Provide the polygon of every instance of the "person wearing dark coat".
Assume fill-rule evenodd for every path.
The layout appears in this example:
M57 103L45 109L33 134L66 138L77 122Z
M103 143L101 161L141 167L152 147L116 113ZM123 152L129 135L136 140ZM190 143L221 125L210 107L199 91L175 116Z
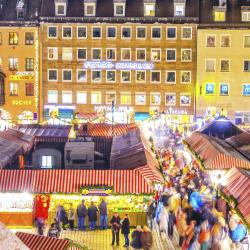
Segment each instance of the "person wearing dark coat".
M78 205L77 209L78 225L78 229L80 230L84 230L85 228L85 218L87 214L87 210L85 205L84 204L84 200L82 200L82 203Z
M135 232L134 230L131 237L132 237L131 247L132 245L133 249L140 249L142 248L142 244L140 238L141 238L142 230L141 226L137 226Z
M123 247L129 247L129 240L130 226L130 222L128 216L128 214L125 214L124 220L122 221L121 232L124 235L125 243Z
M172 238L173 236L173 229L176 222L176 218L174 213L171 209L171 211L169 211L169 215L167 216L169 216L168 223L168 236Z
M52 223L50 229L49 227L48 236L54 238L59 238L59 231L55 223Z
M65 226L66 226L67 223L68 225L68 220L66 212L63 206L59 205L57 208L57 213L56 217L58 222L61 223L62 223L62 227L65 231L66 230Z
M121 220L118 214L119 213L115 213L111 220L110 220L112 232L112 243L111 245L113 246L116 239L116 243L118 247L119 245L119 233L121 225L120 222Z
M88 208L88 212L89 224L90 230L94 230L96 226L97 216L98 209L97 208L94 204L94 203L92 200L90 207Z

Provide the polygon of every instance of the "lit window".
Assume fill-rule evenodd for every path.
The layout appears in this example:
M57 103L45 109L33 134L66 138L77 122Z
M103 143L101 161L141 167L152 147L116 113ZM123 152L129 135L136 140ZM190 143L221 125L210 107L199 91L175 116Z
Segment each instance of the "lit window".
M52 156L42 156L42 163L41 168L52 168Z
M192 49L181 49L181 61L184 62L191 62L192 60Z
M77 81L80 82L86 82L87 80L87 75L86 70L79 70L78 68L77 73Z
M116 80L116 71L114 70L107 70L106 73L106 81L109 82L115 82Z
M129 48L122 48L121 51L121 60L127 61L131 60L131 49Z
M205 66L206 72L215 72L216 63L215 59L206 59L205 62Z
M101 82L101 71L99 70L92 70L92 82Z
M63 47L62 50L62 60L68 61L72 61L73 57L72 52L72 48L67 47Z
M216 45L216 36L214 35L207 35L206 40L206 47L215 47Z
M114 3L114 16L125 16L125 3Z
M243 84L243 96L250 96L250 84Z
M18 43L18 33L16 32L10 32L9 35L9 45L17 45Z
M192 39L192 27L182 27L182 39L185 40Z
M141 70L137 70L139 71L136 71L136 82L139 83L145 83L146 81L146 71Z
M92 92L91 95L91 104L101 104L101 92Z
M166 71L166 83L171 84L177 83L176 82L176 72L174 71Z
M250 60L244 60L244 72L250 72Z
M51 38L57 38L57 27L48 27L48 37Z
M129 27L122 27L121 32L121 37L125 39L130 39L131 37L131 28Z
M150 104L153 105L161 105L161 94L159 93L150 93Z
M25 58L25 67L26 71L33 71L34 69L34 58Z
M85 3L84 6L84 10L85 16L95 16L96 8L96 4L94 3Z
M151 73L151 83L160 83L161 81L161 71L153 71L149 72Z
M215 85L212 83L207 83L206 86L206 90L205 88L206 94L207 95L214 95L215 91Z
M177 16L185 16L185 5L186 4L182 3L177 4L179 3L176 4L175 2L174 7L174 15Z
M144 16L155 16L155 4L153 3L144 3Z
M121 92L120 97L120 104L123 105L130 105L131 103L131 93L129 92Z
M9 58L9 70L13 70L17 71L18 69L19 63L18 62L18 58Z
M181 71L181 83L186 84L190 84L191 82L191 71Z
M66 14L66 4L56 4L55 8L56 12L56 15L59 16L65 16Z
M230 35L221 35L221 39L220 44L221 47L230 47Z
M62 30L62 37L65 39L71 39L72 37L72 28L70 27L63 27Z
M220 84L220 95L223 96L228 96L229 94L229 85L225 83L221 83L223 84Z
M34 83L25 83L25 95L28 96L34 96Z
M92 59L95 60L101 60L102 54L101 56L102 52L101 54L101 49L92 49Z
M26 32L25 35L25 44L28 45L33 45L34 43L34 33L32 32Z
M250 48L250 36L244 36L244 47L246 48Z
M116 103L116 93L114 92L106 92L106 104L112 104L113 102Z
M58 60L58 48L53 48L49 47L48 50L48 59L51 60Z
M214 21L217 22L224 22L226 19L226 12L224 11L214 11Z
M151 61L160 61L161 59L161 49L151 49Z
M180 105L183 106L190 106L191 104L191 94L189 93L180 93Z
M241 18L242 22L249 22L250 20L250 11L242 11L241 14Z
M176 61L176 49L167 49L166 52L166 61L171 62L172 61Z
M57 81L58 77L58 70L54 69L48 69L48 81Z
M121 82L126 83L132 82L131 81L131 71L127 71L123 70L121 72Z
M48 90L48 103L58 103L58 91L56 90Z
M63 69L62 72L62 80L65 81L72 81L72 70L70 69Z
M77 27L77 38L82 39L86 39L87 37L87 27Z
M114 48L107 48L106 51L106 56L107 58L105 59L110 60L116 60L116 49Z
M18 96L18 83L10 83L10 95L13 96Z
M145 61L146 59L146 49L142 48L144 49L136 49L136 57L138 61Z
M110 39L115 38L116 38L116 27L107 27L107 35L106 33L107 38L112 38Z
M146 37L146 28L144 27L137 27L136 30L136 35L137 39L145 39Z
M166 33L167 39L176 39L177 35L176 31L176 27L168 27L167 30L167 35Z
M102 36L102 32L101 27L92 27L92 38L97 39L101 38Z
M161 37L161 28L159 27L152 27L151 30L151 35L152 39L160 39Z
M135 94L135 104L138 105L146 105L146 95L145 93L137 92Z
M71 104L72 102L72 91L62 91L62 103L67 104Z
M77 59L80 60L86 60L87 58L87 49L85 48L78 48L77 51Z
M174 93L165 93L165 105L168 106L175 106L176 104L176 94Z
M76 93L76 98L77 104L87 104L87 93L86 92L78 91Z
M230 60L226 59L222 59L220 62L220 71L223 72L229 72L230 70Z
M2 45L2 32L0 32L0 45Z

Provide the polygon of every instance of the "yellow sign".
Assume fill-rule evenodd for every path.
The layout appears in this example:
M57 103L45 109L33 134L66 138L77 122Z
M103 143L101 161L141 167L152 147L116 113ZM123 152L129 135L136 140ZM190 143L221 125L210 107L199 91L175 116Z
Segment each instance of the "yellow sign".
M10 75L9 78L10 81L15 81L26 80L31 81L29 80L34 80L34 75Z
M33 103L29 100L13 100L12 103L12 105L16 105L21 106L22 105L27 106L32 104Z

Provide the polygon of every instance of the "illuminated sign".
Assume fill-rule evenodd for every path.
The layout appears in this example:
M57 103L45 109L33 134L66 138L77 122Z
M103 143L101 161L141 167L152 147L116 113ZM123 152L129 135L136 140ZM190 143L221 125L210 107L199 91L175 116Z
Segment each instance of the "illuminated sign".
M166 114L182 115L184 115L188 114L187 110L174 109L170 108L164 111Z
M89 69L108 69L127 70L151 70L154 68L154 64L153 63L145 62L117 62L101 61L88 61L84 63L84 68Z
M121 106L117 107L114 107L114 112L129 112L133 111L133 107ZM95 105L94 110L97 112L101 111L112 112L112 106L96 106Z
M214 94L214 84L213 83L210 83L206 84L206 94Z
M243 96L250 96L250 84L243 84Z
M9 78L10 81L14 81L25 80L34 80L34 75L19 75L15 74L17 75L10 75Z
M25 106L32 105L32 102L28 100L12 100L12 105L18 105L19 106L24 105Z

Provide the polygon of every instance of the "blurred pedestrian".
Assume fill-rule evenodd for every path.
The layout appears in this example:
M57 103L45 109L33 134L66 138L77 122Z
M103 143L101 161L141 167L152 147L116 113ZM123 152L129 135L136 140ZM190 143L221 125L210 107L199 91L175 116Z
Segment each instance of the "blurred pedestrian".
M140 240L141 238L142 248L145 250L150 250L152 248L153 244L153 239L152 234L148 227L146 226L143 227L143 231L141 235L141 236Z
M77 209L78 225L78 229L80 230L84 230L85 228L85 218L87 214L87 209L84 203L84 200L82 200L82 203L78 205Z
M136 228L136 230L134 230L131 237L132 237L132 239L131 246L134 248L132 249L138 250L136 249L141 249L142 247L141 239L142 229L140 225L139 224Z
M119 213L115 213L112 218L110 222L111 223L112 235L112 244L110 245L114 245L115 241L116 241L117 246L119 246L119 233L121 225L120 222L121 220L118 214Z
M125 216L122 222L121 228L121 232L124 236L125 243L123 247L129 247L129 240L130 226L130 222L128 216L128 214L125 214Z
M66 230L66 224L68 224L68 220L66 212L63 206L62 205L58 205L56 219L57 217L57 221L61 224L62 224L63 231L64 230Z
M43 234L44 236L44 219L42 218L37 218L36 221L36 223L38 235L42 236Z
M100 229L106 229L108 228L108 224L107 209L107 204L103 198L99 206L100 216Z
M91 204L89 208L88 209L89 226L90 230L94 230L96 226L97 216L97 214L98 210L96 206L95 206L93 201L91 201Z
M52 223L50 227L48 232L48 236L54 238L59 238L59 231L55 223Z
M68 213L68 217L70 230L74 230L74 223L75 215L75 211L71 202L70 207Z

